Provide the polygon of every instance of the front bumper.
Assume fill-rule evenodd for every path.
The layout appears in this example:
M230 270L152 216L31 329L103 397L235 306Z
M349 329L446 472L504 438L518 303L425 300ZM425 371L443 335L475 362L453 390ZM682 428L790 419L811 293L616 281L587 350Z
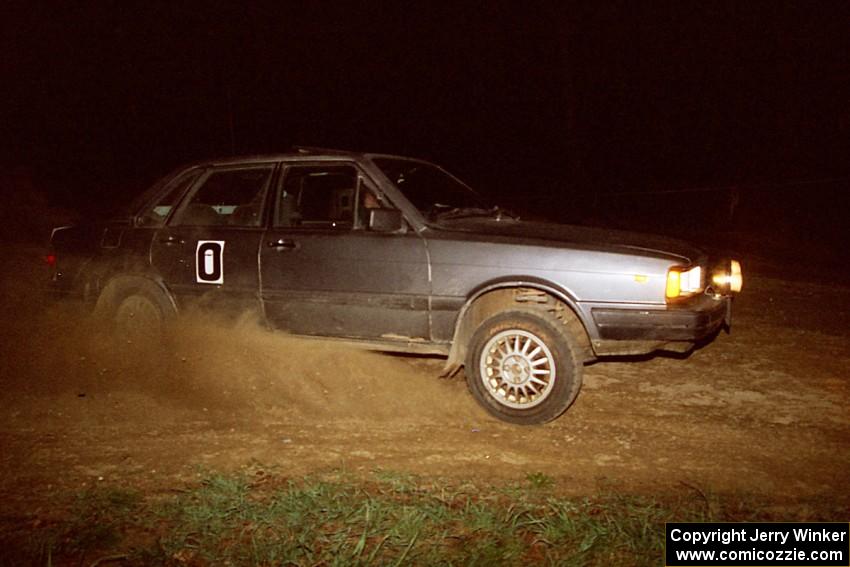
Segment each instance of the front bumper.
M665 309L645 309L593 308L591 313L599 334L601 340L631 341L697 341L714 333L725 323L729 325L731 314L731 297L715 298L707 295L703 295L687 302L669 306Z

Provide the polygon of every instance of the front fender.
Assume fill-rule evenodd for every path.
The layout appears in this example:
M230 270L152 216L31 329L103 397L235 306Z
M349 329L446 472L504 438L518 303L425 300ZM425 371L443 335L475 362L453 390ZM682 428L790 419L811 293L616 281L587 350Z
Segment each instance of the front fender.
M572 294L558 286L538 278L520 276L495 279L477 287L469 296L459 312L455 324L449 356L444 369L444 375L450 375L457 371L465 359L467 344L475 329L482 321L491 315L519 304L538 304L557 311L559 303L570 312L562 314L565 322L571 326L579 325L586 340L582 341L588 359L593 357L587 330L592 323L579 307L578 303Z

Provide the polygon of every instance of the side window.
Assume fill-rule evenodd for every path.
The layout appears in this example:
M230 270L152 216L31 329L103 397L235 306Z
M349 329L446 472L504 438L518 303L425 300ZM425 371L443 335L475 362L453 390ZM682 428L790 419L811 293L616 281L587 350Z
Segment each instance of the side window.
M195 170L172 181L169 188L146 210L136 219L139 226L154 227L158 227L163 225L171 212L177 204L182 196L200 176L201 170Z
M281 227L353 228L358 175L355 167L344 165L328 165L326 166L296 166L288 168L284 177L275 209L275 225Z
M181 226L223 226L256 227L261 225L264 195L273 171L273 165L247 168L215 170L205 178L171 224Z

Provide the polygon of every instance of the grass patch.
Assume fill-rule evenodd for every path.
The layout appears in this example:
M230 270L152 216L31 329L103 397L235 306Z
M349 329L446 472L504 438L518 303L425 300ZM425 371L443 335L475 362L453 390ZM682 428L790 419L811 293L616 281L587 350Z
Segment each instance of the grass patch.
M530 473L522 483L497 489L466 483L428 482L410 475L379 471L364 480L349 478L342 473L334 477L293 480L261 472L251 475L209 473L198 483L177 494L146 499L131 491L101 488L74 497L62 517L0 532L0 544L6 552L2 564L106 564L119 558L122 564L237 565L435 565L657 565L663 554L664 521L747 520L770 519L769 515L737 504L727 515L720 500L686 491L679 500L663 502L643 497L610 492L590 498L563 498L555 495L555 481L539 473Z
M52 565L62 563L61 558L77 558L81 564L88 564L96 560L93 556L104 551L120 548L128 533L139 531L138 519L143 503L141 495L135 491L117 488L89 489L68 498L57 506L48 517L21 518L25 521L12 526L4 525L0 531L0 546L3 550L0 565Z

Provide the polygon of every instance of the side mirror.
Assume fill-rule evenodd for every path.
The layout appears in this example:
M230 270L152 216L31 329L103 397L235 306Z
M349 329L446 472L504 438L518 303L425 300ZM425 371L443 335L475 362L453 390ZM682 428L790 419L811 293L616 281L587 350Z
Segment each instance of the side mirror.
M394 209L370 209L369 214L368 227L370 231L377 232L397 232L403 229L404 223L401 211Z

